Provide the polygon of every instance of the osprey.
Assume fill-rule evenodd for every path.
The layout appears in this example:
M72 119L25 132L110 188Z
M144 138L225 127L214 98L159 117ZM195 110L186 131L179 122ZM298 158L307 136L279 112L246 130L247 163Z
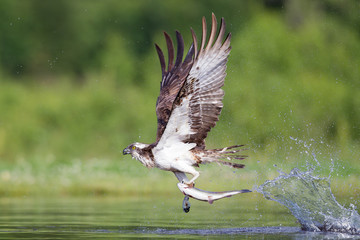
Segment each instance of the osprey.
M183 61L184 43L181 34L176 30L177 46L177 56L174 64L174 50L173 43L168 34L164 31L168 52L168 59L167 70L163 52L157 44L155 45L160 61L162 73L162 79L160 85L160 94L156 103L157 125L157 137L155 143L147 144L135 142L131 144L123 150L123 154L129 154L148 168L156 167L163 170L172 171L181 182L193 186L195 180L199 177L199 172L193 167L199 167L199 164L215 162L235 168L244 168L243 164L231 162L231 160L243 160L246 156L239 154L243 145L238 145L217 149L205 149L205 139L209 131L214 127L219 118L223 105L224 92L221 88L224 84L226 65L230 49L230 32L224 39L225 31L225 23L222 17L218 35L216 17L212 13L212 25L209 39L206 45L207 31L205 17L202 18L202 38L200 48L198 48L196 35L191 28L193 42ZM192 174L192 179L188 180L185 174Z

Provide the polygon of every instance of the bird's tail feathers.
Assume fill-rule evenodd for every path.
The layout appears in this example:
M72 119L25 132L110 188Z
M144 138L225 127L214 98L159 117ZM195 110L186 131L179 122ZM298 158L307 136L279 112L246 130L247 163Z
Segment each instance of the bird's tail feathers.
M240 148L244 146L245 145L233 145L233 146L217 149L204 150L204 154L201 158L203 164L204 163L216 162L220 164L234 168L243 168L246 166L243 164L236 163L232 162L228 162L230 161L235 160L242 160L246 158L248 156L239 153L247 149ZM222 161L224 160L229 160L229 161Z

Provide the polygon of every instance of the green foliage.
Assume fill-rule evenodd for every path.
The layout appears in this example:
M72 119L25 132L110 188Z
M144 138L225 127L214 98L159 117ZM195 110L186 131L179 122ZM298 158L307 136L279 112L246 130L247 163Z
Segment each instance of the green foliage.
M245 20L248 15L249 1L236 2L230 1L219 2L214 0L209 1L205 0L198 1L186 0L180 4L176 1L147 0L129 1L125 0L89 1L79 1L61 0L54 2L44 2L40 0L32 0L24 2L20 0L2 0L0 4L0 69L13 76L25 74L35 75L60 74L76 74L79 78L91 70L101 71L105 53L115 36L121 36L121 40L129 52L133 54L136 60L140 60L153 46L152 40L155 33L166 30L173 32L175 28L189 32L189 26L195 26L195 29L200 29L200 19L202 15L210 16L211 12L217 10L217 14L228 15L229 22L235 14L241 14ZM75 77L74 81L79 81Z
M249 135L256 139L256 143L264 143L278 135L308 138L322 138L340 143L345 147L347 143L360 140L358 101L359 91L359 68L354 66L360 66L360 49L357 36L349 31L341 30L342 34L335 34L333 28L326 27L323 22L308 21L301 29L289 30L282 20L272 14L265 14L251 21L242 33L243 37L234 38L232 54L229 63L228 80L226 84L230 85L225 102L232 110L239 106L239 110L231 111L232 117L231 121L245 127ZM330 24L337 29L342 29L335 23ZM345 35L348 42L343 44ZM323 36L331 36L330 41Z

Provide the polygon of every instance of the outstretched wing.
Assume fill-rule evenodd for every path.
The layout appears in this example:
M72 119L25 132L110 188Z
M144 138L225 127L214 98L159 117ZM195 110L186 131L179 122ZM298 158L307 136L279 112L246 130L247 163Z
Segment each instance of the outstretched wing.
M183 61L184 44L183 39L180 33L176 30L177 46L177 54L175 64L173 63L174 57L174 49L172 40L166 32L164 32L168 50L168 67L165 71L165 59L162 51L159 46L155 44L156 48L159 58L161 66L162 74L162 79L160 87L160 93L156 105L156 110L158 126L157 131L157 141L159 141L162 135L169 120L170 115L173 108L173 103L177 96L180 90L184 83L193 63L193 59L194 49L192 44L184 60Z
M219 118L223 106L222 99L223 101L224 92L221 88L224 84L226 65L229 53L231 49L230 44L231 34L228 34L224 41L225 27L225 23L222 17L219 33L216 39L217 24L216 17L212 13L212 26L210 36L208 42L205 47L207 31L205 18L202 19L202 39L200 49L198 49L196 35L192 29L192 34L195 52L194 61L184 84L174 102L173 110L165 131L160 141L163 144L169 140L175 138L179 141L187 143L195 143L198 148L205 148L204 140L212 127L214 127Z

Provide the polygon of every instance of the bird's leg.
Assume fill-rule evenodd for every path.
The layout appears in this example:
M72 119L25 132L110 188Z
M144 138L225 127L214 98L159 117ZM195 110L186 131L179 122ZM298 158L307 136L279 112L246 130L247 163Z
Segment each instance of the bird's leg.
M190 211L190 207L191 205L189 200L189 196L187 195L185 195L182 206L183 207L183 211L186 213L188 213Z
M183 172L176 171L175 173L175 171L173 172L179 181L180 182L186 184L187 184L191 187L194 187L195 183L193 182L191 183L188 179L185 173Z
M173 172L179 181L179 182L188 181L188 179L185 173L183 172L176 171L175 173L175 171Z
M190 166L185 164L181 164L176 166L176 171L173 171L175 175L178 179L181 182L188 185L190 187L194 187L194 181L199 177L200 173L198 171L197 172L193 166ZM186 175L186 174L190 174L193 175L193 178L189 181Z
M193 178L191 180L183 179L182 181L183 183L188 185L190 187L194 187L194 181L198 178L200 174L199 172L194 170L195 171L189 172L189 173L193 175Z

